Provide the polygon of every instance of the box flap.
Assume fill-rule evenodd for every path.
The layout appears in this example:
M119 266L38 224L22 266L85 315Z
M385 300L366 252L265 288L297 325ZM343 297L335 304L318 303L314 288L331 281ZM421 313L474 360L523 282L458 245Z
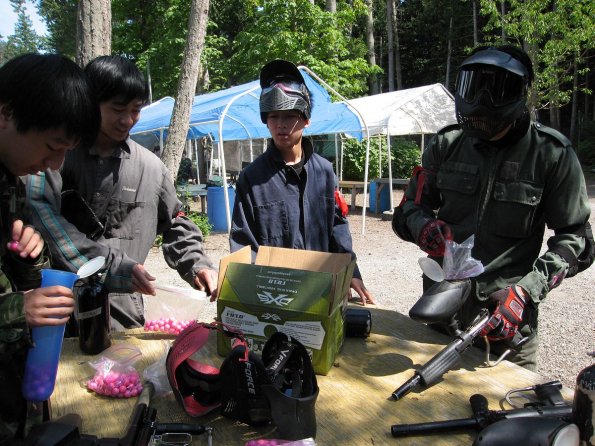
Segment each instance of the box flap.
M351 254L347 253L330 253L324 252L273 247L264 246L260 246L256 258L255 265L271 266L298 269L308 271L337 273L347 266L351 261Z
M251 258L251 246L246 246L231 254L220 259L219 267L218 282L218 290L221 290L222 283L229 263L239 263L250 264L252 259Z

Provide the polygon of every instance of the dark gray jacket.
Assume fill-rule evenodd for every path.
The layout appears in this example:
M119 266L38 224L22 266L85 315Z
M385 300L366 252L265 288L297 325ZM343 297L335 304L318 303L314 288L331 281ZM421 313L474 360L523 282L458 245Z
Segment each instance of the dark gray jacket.
M205 267L213 268L212 263L205 254L202 247L203 237L196 225L181 212L181 205L169 172L159 158L148 150L129 139L108 158L100 158L93 149L78 148L68 153L60 172L50 171L28 178L28 198L33 209L33 220L51 249L53 267L75 271L87 260L100 256L105 256L110 265L107 283L109 290L115 293L128 293L132 292L131 271L135 264L144 262L158 234L163 234L163 254L169 266L177 270L182 278L192 285L197 271ZM105 232L96 242L80 232L59 213L62 191L76 188L105 226ZM112 321L125 327L142 325L144 320L141 295L136 294L120 294L110 296L112 307Z

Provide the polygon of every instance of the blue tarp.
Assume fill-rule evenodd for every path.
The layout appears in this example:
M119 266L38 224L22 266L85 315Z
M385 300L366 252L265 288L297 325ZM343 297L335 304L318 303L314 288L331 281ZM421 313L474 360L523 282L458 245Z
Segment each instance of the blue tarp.
M209 135L216 141L222 140L227 141L266 138L270 136L267 127L260 121L259 104L260 87L258 80L216 92L195 96L191 112L188 139L194 139ZM344 103L333 103L327 91L306 72L302 69L302 74L311 93L313 106L310 126L305 129L304 134L311 135L349 133L361 140L364 126L357 115ZM175 99L166 97L142 109L140 121L130 130L132 135L152 133L158 136L162 130L165 138L170 121ZM224 118L220 127L221 118L225 114Z

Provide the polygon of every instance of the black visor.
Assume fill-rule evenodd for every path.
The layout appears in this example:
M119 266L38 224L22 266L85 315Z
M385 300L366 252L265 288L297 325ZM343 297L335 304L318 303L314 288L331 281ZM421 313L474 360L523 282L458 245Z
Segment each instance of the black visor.
M491 96L493 106L503 106L517 101L526 96L527 92L527 82L525 78L509 71L498 67L486 65L471 65L460 70L457 80L456 90L459 96L465 101L470 103L474 101L483 90Z

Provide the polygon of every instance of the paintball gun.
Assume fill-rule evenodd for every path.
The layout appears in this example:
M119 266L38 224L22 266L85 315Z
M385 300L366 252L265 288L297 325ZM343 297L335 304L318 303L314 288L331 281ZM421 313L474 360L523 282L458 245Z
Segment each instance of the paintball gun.
M450 281L445 280L434 284L425 292L410 310L409 315L413 320L425 323L447 323L449 330L455 334L455 339L419 369L415 371L414 375L391 394L393 399L398 400L402 398L414 388L419 385L425 388L434 384L460 361L461 355L474 341L490 320L489 312L485 309L481 311L466 330L461 330L456 315L470 294L471 284L470 280ZM515 348L521 345L525 340L517 336L510 342ZM500 356L496 363L502 360L513 349L509 349Z
M149 405L154 388L152 383L147 382L138 398L125 435L120 438L97 438L96 436L81 434L77 426L69 424L64 424L57 421L50 421L34 426L23 443L27 446L149 446L165 444L172 445L188 446L192 440L192 434L207 433L207 446L212 446L212 428L204 425L179 423L156 423L157 411Z
M393 437L398 437L475 430L480 432L473 445L511 444L540 445L578 445L578 428L572 423L573 415L572 405L566 404L559 391L562 387L559 380L520 390L534 390L537 397L537 402L527 403L524 407L507 410L489 410L487 400L483 395L477 394L470 396L470 403L473 415L469 418L424 423L395 425L391 426L391 433ZM529 441L520 441L526 437Z

